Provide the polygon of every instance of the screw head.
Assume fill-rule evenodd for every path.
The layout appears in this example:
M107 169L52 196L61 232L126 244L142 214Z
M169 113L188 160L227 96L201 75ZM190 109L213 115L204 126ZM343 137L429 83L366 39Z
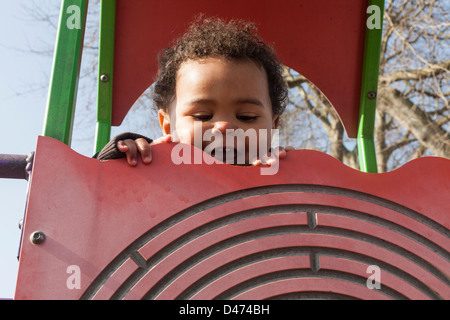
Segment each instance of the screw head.
M41 244L45 239L45 234L43 232L39 231L36 231L32 233L30 237L30 241L34 244Z
M370 99L375 99L377 95L376 92L372 91L370 91L369 93L368 91L367 97Z
M100 77L100 80L103 82L108 82L109 80L109 79L108 75L104 74L103 73Z

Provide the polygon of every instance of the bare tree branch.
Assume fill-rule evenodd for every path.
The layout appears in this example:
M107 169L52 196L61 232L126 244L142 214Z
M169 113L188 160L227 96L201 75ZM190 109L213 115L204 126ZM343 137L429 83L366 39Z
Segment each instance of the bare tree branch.
M404 128L408 128L415 137L434 154L441 157L450 158L450 134L441 127L435 122L430 119L426 113L408 99L399 91L390 87L383 87L379 107L383 111L388 113L400 123Z
M433 65L429 65L423 68L411 70L402 70L386 75L380 75L380 82L390 83L402 80L415 80L417 81L444 73L448 73L450 68L450 60L446 60L448 61L442 63Z

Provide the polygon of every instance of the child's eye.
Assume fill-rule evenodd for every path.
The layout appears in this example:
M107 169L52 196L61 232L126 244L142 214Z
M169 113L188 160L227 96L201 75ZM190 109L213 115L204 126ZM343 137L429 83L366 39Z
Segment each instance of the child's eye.
M253 121L257 119L258 118L257 116L243 115L238 115L237 118L238 120L246 122Z
M212 115L204 114L196 114L192 115L193 118L200 121L207 121L212 119Z

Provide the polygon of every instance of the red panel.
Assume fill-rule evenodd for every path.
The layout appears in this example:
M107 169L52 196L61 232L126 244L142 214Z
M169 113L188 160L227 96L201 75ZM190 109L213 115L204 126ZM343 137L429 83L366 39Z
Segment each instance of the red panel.
M222 299L286 297L349 297L368 299L450 299L450 254L449 225L450 161L442 158L423 158L416 160L393 172L382 174L363 173L349 168L333 158L320 152L300 150L289 152L287 158L281 161L277 175L261 175L260 167L235 167L223 164L176 165L171 162L171 144L161 144L153 147L153 163L148 166L128 167L125 159L102 162L79 155L62 143L47 137L39 137L31 181L29 201L24 227L15 299ZM373 290L366 288L367 267L376 264L381 270L381 290ZM80 288L69 288L66 283L75 279L68 266L78 266L80 271ZM42 231L47 238L40 244L32 244L29 239L34 231Z
M113 114L112 123L116 126L120 124L131 106L144 91L153 83L157 67L156 58L160 50L170 45L173 39L185 31L188 25L198 13L204 13L208 16L218 16L226 18L241 18L256 22L262 37L267 43L274 45L280 58L284 64L296 70L312 81L331 101L341 118L349 137L356 137L358 122L366 19L367 1L355 0L338 1L332 0L285 0L281 1L263 0L192 0L188 1L172 0L117 0L114 79Z
M301 269L306 269L310 268L310 260L308 255L298 256L293 256L270 259L257 262L248 266L245 266L233 272L229 272L229 273L210 284L200 291L194 296L189 298L193 299L202 300L209 299L216 296L225 290L242 282L242 279L247 279L265 275L275 272L303 268ZM195 270L191 270L175 281L168 290L163 291L157 299L173 299L179 295L185 288L194 283L197 277L204 276L199 271L197 267ZM211 261L206 262L203 264L211 269ZM213 259L220 259L224 256L217 256ZM212 266L217 265L216 261ZM235 252L234 255L238 256L239 255ZM235 251L240 249L239 246Z
M403 281L390 273L380 269L381 273L381 280L386 283L390 286L395 290L399 292L409 299L420 300L425 300L429 298L426 295L415 287L407 282ZM325 269L336 270L344 272L351 270L358 274L359 276L363 277L367 277L367 270L368 266L354 261L332 257L322 257L320 263L321 261L321 267Z
M262 298L260 299L266 299L271 297L270 294L282 295L290 293L300 288L303 292L319 292L334 293L349 296L357 292L359 297L368 300L384 300L389 299L375 290L368 290L366 288L353 284L349 284L339 280L329 279L312 278L310 279L290 279L264 285L248 291L237 297L237 299L247 300L257 296Z

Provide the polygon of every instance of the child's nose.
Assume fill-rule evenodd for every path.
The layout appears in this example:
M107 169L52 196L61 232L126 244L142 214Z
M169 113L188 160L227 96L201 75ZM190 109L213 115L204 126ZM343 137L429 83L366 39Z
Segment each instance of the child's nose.
M216 123L215 121L212 131L213 134L217 132L226 133L226 130L229 129L234 129L233 125L231 122L227 121L217 121Z

